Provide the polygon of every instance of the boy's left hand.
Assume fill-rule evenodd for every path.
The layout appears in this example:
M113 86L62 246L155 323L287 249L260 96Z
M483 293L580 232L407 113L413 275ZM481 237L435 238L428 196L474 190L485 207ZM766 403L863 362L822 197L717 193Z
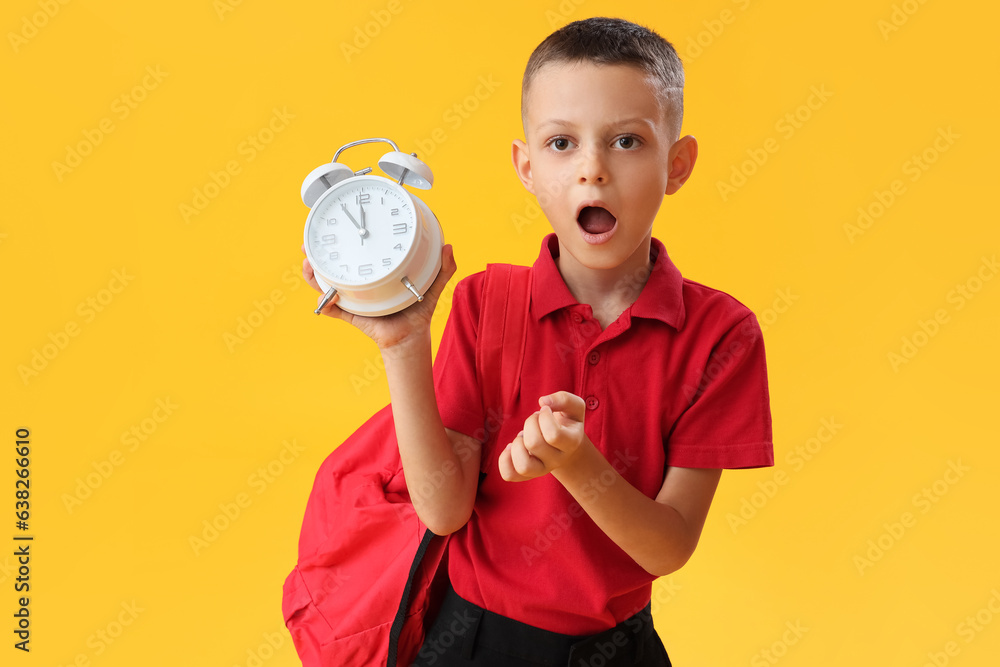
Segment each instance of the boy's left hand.
M571 462L587 440L584 430L585 401L572 393L561 391L539 398L540 409L526 419L523 430L500 454L498 464L501 477L507 481L524 481L544 475Z

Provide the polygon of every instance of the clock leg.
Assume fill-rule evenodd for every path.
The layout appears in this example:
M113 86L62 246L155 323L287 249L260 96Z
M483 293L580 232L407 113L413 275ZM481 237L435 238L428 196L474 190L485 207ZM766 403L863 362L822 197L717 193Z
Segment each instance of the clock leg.
M409 279L405 276L401 277L401 282L405 285L407 289L417 297L417 302L423 301L424 296L419 293L416 288Z
M323 298L314 313L319 315L323 309L337 293L336 288L332 287L325 294Z

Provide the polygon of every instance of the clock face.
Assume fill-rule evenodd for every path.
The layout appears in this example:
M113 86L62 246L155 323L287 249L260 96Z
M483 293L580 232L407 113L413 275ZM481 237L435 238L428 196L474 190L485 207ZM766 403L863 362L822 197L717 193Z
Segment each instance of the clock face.
M417 214L408 194L394 182L378 176L363 176L350 179L322 196L315 204L309 217L306 239L308 258L316 271L340 283L359 285L372 283L386 277L400 265L413 245L416 232Z

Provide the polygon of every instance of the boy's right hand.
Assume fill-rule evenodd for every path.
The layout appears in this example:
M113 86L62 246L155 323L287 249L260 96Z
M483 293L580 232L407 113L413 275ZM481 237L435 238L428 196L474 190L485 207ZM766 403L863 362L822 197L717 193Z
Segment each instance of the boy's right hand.
M324 308L320 313L343 320L359 329L376 343L382 352L404 350L407 345L412 344L417 345L429 340L431 318L442 291L457 269L451 244L445 244L442 249L442 262L440 271L429 290L425 293L423 301L417 302L401 311L389 315L377 317L368 317L356 315L343 310L336 305L339 298L339 292ZM324 292L316 280L313 269L308 260L303 258L302 270L305 281L322 295ZM322 299L321 295L317 300L317 305ZM304 244L302 250L304 255Z

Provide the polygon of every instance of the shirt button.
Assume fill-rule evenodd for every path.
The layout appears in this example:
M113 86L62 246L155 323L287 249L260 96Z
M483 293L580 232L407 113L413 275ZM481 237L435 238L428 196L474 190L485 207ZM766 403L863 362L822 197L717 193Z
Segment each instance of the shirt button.
M593 396L591 396L586 399L586 405L587 409L592 410L596 409L599 405L599 402L597 398Z
M581 323L583 319L583 317L578 313L573 311L572 316L572 320L576 323Z
M600 358L600 352L595 350L591 352L588 356L588 361L591 365L595 365L599 362Z

